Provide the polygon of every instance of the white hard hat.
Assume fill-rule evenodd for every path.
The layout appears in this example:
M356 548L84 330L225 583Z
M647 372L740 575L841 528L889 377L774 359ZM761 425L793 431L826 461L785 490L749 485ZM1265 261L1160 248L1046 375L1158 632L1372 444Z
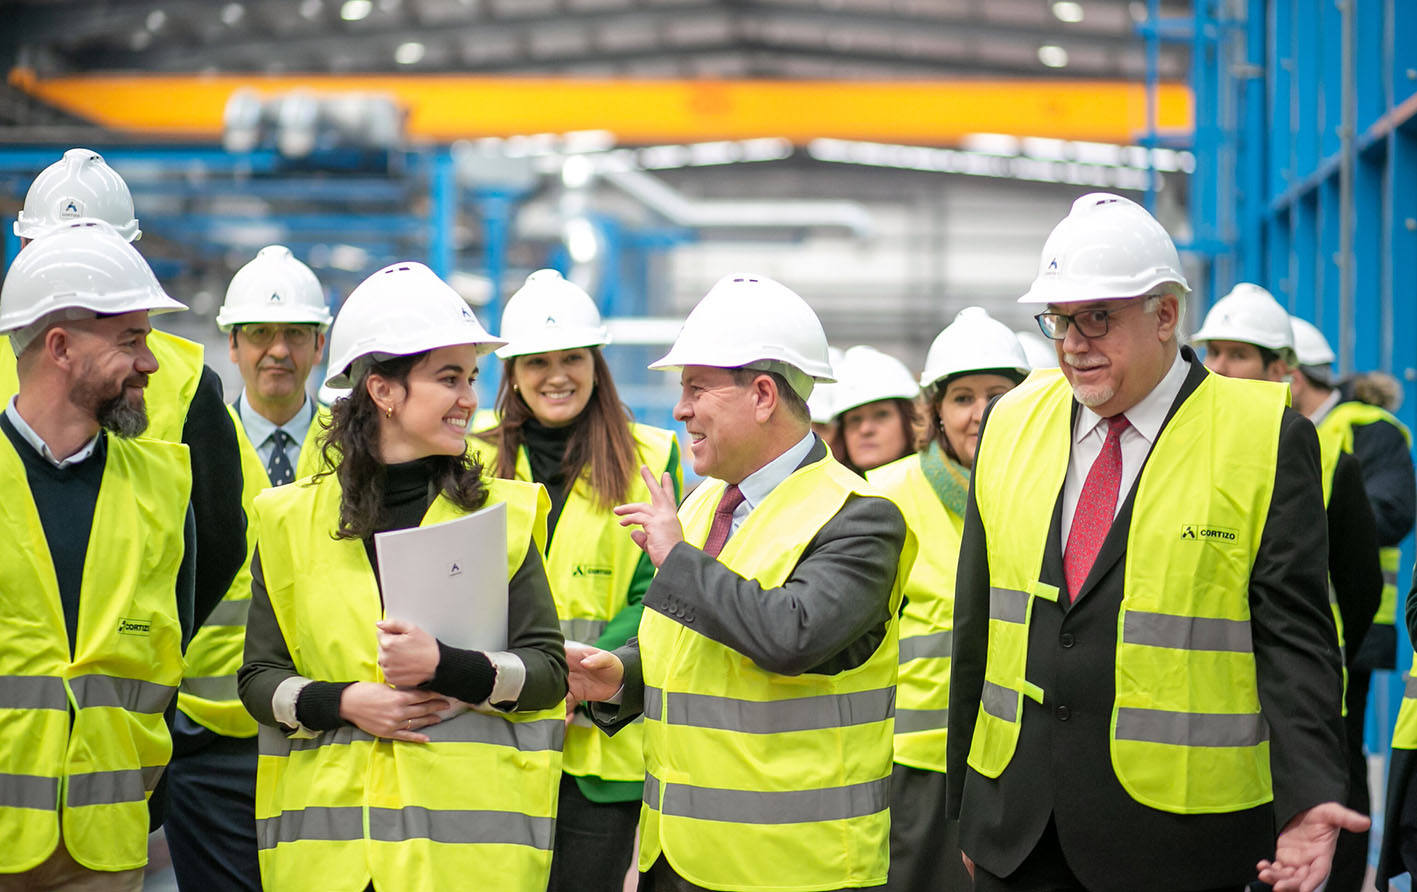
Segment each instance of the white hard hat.
M95 218L109 223L125 241L135 241L141 236L130 191L123 179L94 151L82 148L73 148L39 174L30 186L22 209L13 225L14 234L21 238L33 239L53 228L79 218Z
M840 385L835 383L822 383L814 387L807 401L811 422L818 424L826 424L832 421L836 415L834 399L835 393ZM833 372L833 377L837 377L846 352L837 347L828 345L829 362Z
M1201 327L1190 339L1194 343L1222 340L1248 343L1274 351L1289 361L1293 361L1295 342L1289 314L1266 289L1252 283L1239 283L1209 310Z
M930 346L920 383L922 387L928 387L945 379L962 374L998 370L1015 372L1020 378L1028 374L1030 367L1023 348L1012 330L990 316L984 308L975 306L962 309L953 322L938 334Z
M330 338L331 358L325 384L331 387L353 387L357 373L351 375L351 366L364 356L379 359L415 354L443 347L467 344L476 345L478 356L489 354L505 342L491 336L482 326L465 301L453 289L422 263L406 261L390 265L369 276L349 295L335 320Z
M119 314L142 310L158 313L186 310L186 306L168 296L141 255L112 226L100 220L80 219L47 231L18 253L0 289L0 333L16 332L58 312L71 311L69 318Z
M235 325L254 323L307 323L320 325L321 331L329 327L332 317L325 300L324 290L313 271L293 255L287 247L272 244L260 250L257 255L234 274L216 320L221 331L229 331Z
M555 269L542 269L530 274L524 284L509 300L502 314L500 336L508 343L496 351L499 358L506 359L518 356L584 347L604 346L610 343L610 336L592 299L581 287L565 279Z
M1057 368L1059 364L1053 342L1037 333L1025 330L1014 332L1023 350L1026 358L1031 369Z
M1186 292L1190 291L1173 241L1158 221L1142 207L1123 197L1107 193L1091 193L1076 200L1067 216L1055 227L1045 243L1040 259L1037 277L1019 303L1042 304L1139 297L1152 293L1158 286L1170 283Z
M719 280L691 311L669 352L648 367L669 370L695 365L729 368L750 367L784 372L791 386L804 400L810 395L813 381L827 383L834 382L824 329L810 306L792 290L765 276L733 273Z
M1322 333L1317 327L1305 320L1296 316L1291 316L1291 322L1294 338L1294 346L1299 364L1305 366L1319 366L1331 364L1336 361L1336 357L1330 345Z
M834 365L837 380L832 400L833 416L838 416L854 408L882 400L899 399L912 400L919 395L919 388L912 373L901 361L870 346L860 345L846 349L842 362Z

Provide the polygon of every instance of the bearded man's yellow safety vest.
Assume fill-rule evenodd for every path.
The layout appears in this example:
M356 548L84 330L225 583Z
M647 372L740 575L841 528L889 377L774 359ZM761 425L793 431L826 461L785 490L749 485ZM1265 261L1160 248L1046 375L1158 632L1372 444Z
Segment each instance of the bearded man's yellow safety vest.
M75 861L95 871L124 871L146 865L149 815L147 802L171 756L171 741L163 716L183 674L183 656L175 590L184 551L184 527L192 480L187 447L172 443L107 436L104 468L82 573L77 634L71 653L54 565L20 455L0 436L0 527L7 545L0 551L0 593L7 632L0 654L0 865L0 874L24 872L47 860L61 840Z
M180 443L187 413L201 377L204 360L204 349L202 345L154 328L147 337L147 344L159 365L159 370L151 376L145 395L149 424L143 437ZM8 336L0 335L0 407L18 392L16 361Z
M187 652L187 671L181 683L178 699L179 708L195 722L219 734L237 738L249 738L257 735L257 725L238 698L236 674L243 661L244 638L251 595L250 563L257 539L253 508L254 497L271 486L265 467L249 438L237 412L228 406L237 434L243 480L242 504L247 519L245 560L224 597L212 611L189 645ZM301 449L296 470L297 479L313 475L322 465L317 439L323 431L321 420L329 415L323 408L311 422Z
M626 607L629 586L643 554L611 511L601 505L587 477L583 474L568 494L547 557L547 571L565 639L595 645L611 619ZM644 774L642 721L635 721L611 737L578 714L567 730L563 758L563 771L574 776L617 781L642 781ZM649 491L638 470L641 463L656 471L657 480L667 469L675 441L673 432L645 425L631 424L638 457L624 502L650 502ZM496 469L497 447L474 439L471 447L482 452L484 469ZM523 447L517 456L515 480L532 481L527 451ZM676 465L674 470L682 486L682 470Z
M1330 450L1353 452L1354 428L1382 421L1388 422L1401 431L1410 449L1413 439L1408 428L1388 411L1380 407L1356 401L1350 401L1337 404L1316 426L1321 445L1326 453ZM1400 563L1400 549L1396 545L1379 548L1379 555L1383 577L1383 587L1379 606L1372 623L1391 626L1395 623L1398 594L1398 579ZM1327 501L1330 474L1325 474L1325 496Z
M432 742L424 744L375 738L351 724L302 740L271 726L261 726L255 810L261 878L267 890L319 890L362 892L371 881L382 892L464 888L470 883L519 892L541 892L548 881L560 772L564 704L546 710L504 713L470 710L424 730ZM361 540L332 538L339 521L340 487L335 475L266 490L255 499L262 567L271 604L297 673L313 680L382 682L374 623L384 617L377 583ZM540 485L488 479L488 504L504 502L507 510L507 565L478 569L513 577L531 547L543 548L549 499ZM422 526L452 520L465 514L440 494L427 510Z
M638 869L647 871L661 853L678 874L696 885L723 890L818 890L875 885L885 882L888 865L889 785L898 648L896 614L915 553L915 538L908 531L890 598L890 619L883 642L863 665L840 673L787 676L765 671L746 656L652 610L643 612L638 641L643 662L646 776ZM755 507L718 556L726 567L769 588L783 585L818 532L852 496L880 494L829 456L795 471ZM686 499L679 512L687 543L703 546L725 483L709 479Z
M897 504L921 547L904 588L904 604L900 618L899 644L900 658L895 717L894 762L923 770L946 772L946 755L950 670L953 635L954 586L964 520L944 507L923 471L920 455L912 455L870 471L866 478Z
M1133 800L1150 807L1179 814L1230 812L1253 807L1272 800L1268 725L1260 707L1249 610L1249 577L1262 537L1273 491L1281 417L1289 396L1284 385L1206 375L1161 431L1137 482L1125 561L1125 579L1118 624L1110 750L1114 773ZM1017 747L1025 697L1041 703L1046 692L1026 676L1030 619L1040 600L1056 601L1059 590L1039 579L1052 518L1070 460L1073 397L1061 371L1039 371L994 404L975 464L973 490L986 538L990 581L987 659L982 694L967 764L989 778L1002 774Z

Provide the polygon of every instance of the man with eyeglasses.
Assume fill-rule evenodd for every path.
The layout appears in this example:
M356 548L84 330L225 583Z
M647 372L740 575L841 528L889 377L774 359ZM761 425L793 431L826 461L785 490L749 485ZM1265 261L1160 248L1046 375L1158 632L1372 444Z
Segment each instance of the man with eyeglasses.
M236 671L241 666L251 588L250 560L257 534L253 523L246 526L245 563L227 593L190 646L178 699L179 713L174 729L174 757L169 771L170 815L166 832L178 885L189 889L260 890L254 810L258 725L237 698ZM266 246L233 276L216 322L228 334L230 356L241 372L244 388L229 410L240 440L243 503L248 517L255 517L250 506L257 493L314 473L320 466L318 436L322 429L314 399L306 392L309 375L321 358L331 317L323 290L314 273L281 245Z
M981 431L958 568L947 763L948 804L978 890L1240 890L1257 875L1280 890L1312 890L1326 877L1338 829L1365 830L1367 818L1345 808L1340 655L1326 594L1326 537L1317 441L1311 423L1288 408L1281 386L1211 375L1178 339L1187 286L1172 239L1150 214L1124 197L1100 193L1083 196L1050 235L1025 303L1046 304L1039 326L1056 343L1061 369L1039 371L992 405Z

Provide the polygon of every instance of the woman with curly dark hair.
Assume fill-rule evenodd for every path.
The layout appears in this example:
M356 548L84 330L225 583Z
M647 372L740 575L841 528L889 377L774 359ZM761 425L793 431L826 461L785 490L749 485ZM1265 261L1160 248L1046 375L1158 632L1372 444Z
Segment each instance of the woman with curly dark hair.
M683 480L677 443L673 432L633 422L621 400L600 349L610 341L595 304L585 291L550 269L534 272L506 305L499 334L508 343L496 352L505 361L497 402L500 426L481 435L490 471L497 477L545 484L551 495L547 566L565 638L612 650L637 633L643 598L655 569L611 511L617 505L650 498L639 468L646 465L658 479L671 475L677 496ZM595 727L570 699L550 892L618 892L630 866L643 789L644 767L642 727L631 724L612 737Z
M353 389L334 405L323 445L330 470L257 496L253 521L258 527L244 666L238 675L241 700L261 725L256 812L263 888L396 891L462 887L472 876L494 877L497 889L544 890L550 863L566 691L564 645L542 559L548 498L539 485L487 478L464 438L477 402L473 389L478 357L500 345L478 323L461 298L424 265L410 262L384 268L353 291L333 325L329 384ZM508 594L507 650L488 652L451 647L409 622L385 618L375 534L447 521L499 502L506 507L507 564L459 568L459 572L507 574Z

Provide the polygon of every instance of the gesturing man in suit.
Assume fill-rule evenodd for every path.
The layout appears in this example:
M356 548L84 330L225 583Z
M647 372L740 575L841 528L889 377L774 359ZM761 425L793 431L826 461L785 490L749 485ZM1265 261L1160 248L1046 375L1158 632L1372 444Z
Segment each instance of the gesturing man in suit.
M1022 302L1047 305L1039 326L1057 343L1061 369L1039 372L994 404L981 433L959 564L948 748L949 805L979 890L1238 890L1256 874L1280 890L1312 891L1326 876L1338 829L1365 830L1367 818L1340 806L1347 792L1342 733L1340 656L1326 595L1326 536L1318 445L1311 423L1287 407L1283 385L1211 375L1177 339L1187 285L1171 238L1147 212L1122 197L1094 193L1079 199L1045 244L1038 277Z
M647 773L639 858L642 890L841 889L884 884L888 865L889 790L897 651L896 616L915 546L899 510L834 460L810 428L806 400L814 380L831 381L826 340L817 317L799 296L763 276L727 276L692 311L670 352L651 367L680 369L683 391L674 413L689 431L694 470L707 478L676 513L671 481L656 482L645 469L653 501L615 509L659 570L646 596L638 638L613 653L567 644L573 694L593 705L593 717L610 732L643 714Z

